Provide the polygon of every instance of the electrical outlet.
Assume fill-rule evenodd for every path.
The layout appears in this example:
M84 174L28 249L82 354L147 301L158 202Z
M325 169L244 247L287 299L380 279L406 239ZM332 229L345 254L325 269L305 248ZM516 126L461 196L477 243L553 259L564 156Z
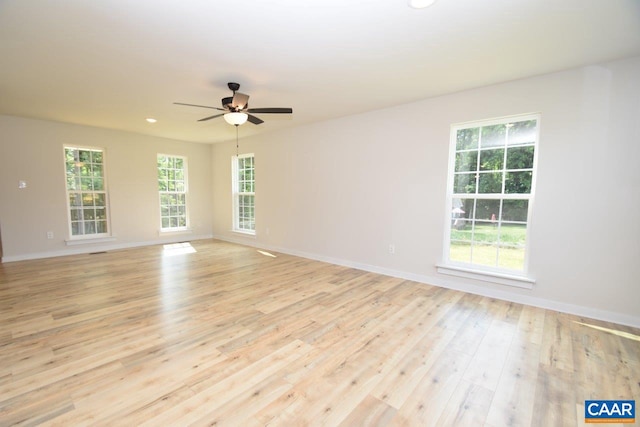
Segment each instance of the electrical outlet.
M47 239L53 239L54 237L54 233L51 231L49 231L46 233Z
M395 254L395 246L394 244L390 244L388 250L390 255L391 254Z

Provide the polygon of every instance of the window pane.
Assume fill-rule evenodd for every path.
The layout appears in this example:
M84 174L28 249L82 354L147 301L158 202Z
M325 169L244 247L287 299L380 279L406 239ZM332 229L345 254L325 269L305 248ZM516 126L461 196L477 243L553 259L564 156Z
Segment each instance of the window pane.
M507 221L521 221L526 222L528 213L528 200L503 200L502 220Z
M526 224L502 224L500 228L500 240L501 244L516 247L520 247L524 248L526 241Z
M482 244L476 244L474 243L472 247L472 263L492 267L496 266L497 262L497 257L498 249L496 245Z
M97 219L102 220L106 220L106 209L102 208L97 208L95 211L96 220Z
M483 148L504 146L506 142L506 127L503 123L498 125L495 125L482 127L481 136L481 147Z
M458 262L471 263L471 242L466 242L452 241L450 245L450 250L449 257L451 261Z
M455 168L455 172L472 171L477 171L477 163L478 151L470 151L466 152L456 153Z
M82 230L83 230L81 222L72 222L71 226L72 228L72 235L74 236L78 235L82 235Z
M69 196L69 200L70 206L80 206L82 205L80 193L70 193Z
M84 150L80 150L78 151L79 155L79 161L84 164L92 162L91 161L91 151Z
M104 190L103 179L101 178L94 178L93 181L93 189L97 191L102 191Z
M81 210L79 209L71 209L70 212L70 216L72 221L78 221L82 219Z
M478 199L476 203L475 219L495 221L498 219L500 210L500 200L496 199L492 200Z
M454 193L461 194L472 194L476 192L476 176L475 172L470 174L456 174L454 177Z
M85 206L94 206L94 197L92 193L82 193L82 205Z
M467 221L467 225L464 227L453 229L451 231L451 241L460 242L466 242L470 244L473 239L473 229L471 221Z
M86 191L87 190L93 190L93 182L92 178L81 178L80 183L81 181L81 189Z
M489 222L485 221L477 221L474 223L473 238L474 243L485 243L496 244L498 241L499 232L499 228L496 223Z
M84 220L94 220L95 218L95 210L93 209L83 209Z
M534 150L534 146L528 146L526 147L518 147L508 148L507 153L507 169L529 169L533 168Z
M79 181L73 176L69 176L68 178L67 176L67 189L70 190L74 190L78 189L79 185Z
M529 144L535 143L537 122L536 120L528 120L513 123L509 130L508 145Z
M515 270L523 270L524 268L525 251L524 247L519 248L515 247L505 246L500 246L499 251L498 267Z
M467 129L461 129L457 131L456 146L456 150L459 151L460 150L473 149L478 147L479 132L479 128L469 128Z
M107 225L106 221L98 221L96 222L97 228L97 233L107 233Z
M103 207L106 206L106 201L105 194L103 193L96 193L94 196L93 201L95 206L99 206Z
M506 175L505 189L505 193L514 194L527 194L531 192L532 176L532 171L524 171L522 172L507 172Z
M96 234L96 229L95 222L91 221L87 222L85 220L84 225L84 234L87 235L92 234Z
M492 149L490 150L484 150L480 151L480 170L502 170L504 162L504 149Z
M451 223L452 229L464 229L467 225L467 218L472 217L466 214L472 213L470 209L466 209L464 203L459 199L453 199L451 211Z
M498 194L502 193L502 172L492 172L488 173L479 173L478 193L489 194L494 193Z
M95 163L99 164L103 163L103 153L100 151L93 151L92 155L92 159L93 163Z

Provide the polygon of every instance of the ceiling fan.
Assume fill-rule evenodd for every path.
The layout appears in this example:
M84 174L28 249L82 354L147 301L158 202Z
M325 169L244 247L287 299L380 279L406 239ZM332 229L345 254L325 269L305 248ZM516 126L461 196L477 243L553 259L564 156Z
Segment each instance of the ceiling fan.
M233 92L233 96L222 98L222 108L209 106L191 104L175 102L173 104L180 105L207 108L222 111L224 112L197 120L200 121L205 121L224 116L225 120L230 124L238 126L248 121L256 125L265 122L252 114L292 114L292 108L249 108L248 101L249 95L238 92L240 85L239 83L229 82L227 87Z

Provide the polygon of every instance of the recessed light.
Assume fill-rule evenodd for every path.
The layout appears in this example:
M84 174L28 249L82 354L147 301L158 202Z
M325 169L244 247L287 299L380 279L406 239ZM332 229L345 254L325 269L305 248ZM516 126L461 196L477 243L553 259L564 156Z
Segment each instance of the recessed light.
M436 0L409 0L409 4L412 8L419 9L425 8L434 4Z
M156 123L157 121L156 119L152 118L146 118L146 121L150 123Z

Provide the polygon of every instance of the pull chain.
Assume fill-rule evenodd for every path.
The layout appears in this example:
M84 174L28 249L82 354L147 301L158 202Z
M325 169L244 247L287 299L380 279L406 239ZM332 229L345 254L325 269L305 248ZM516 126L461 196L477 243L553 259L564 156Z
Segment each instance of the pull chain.
M238 125L235 125L236 131L236 157L240 156L239 155L239 151L238 134Z

